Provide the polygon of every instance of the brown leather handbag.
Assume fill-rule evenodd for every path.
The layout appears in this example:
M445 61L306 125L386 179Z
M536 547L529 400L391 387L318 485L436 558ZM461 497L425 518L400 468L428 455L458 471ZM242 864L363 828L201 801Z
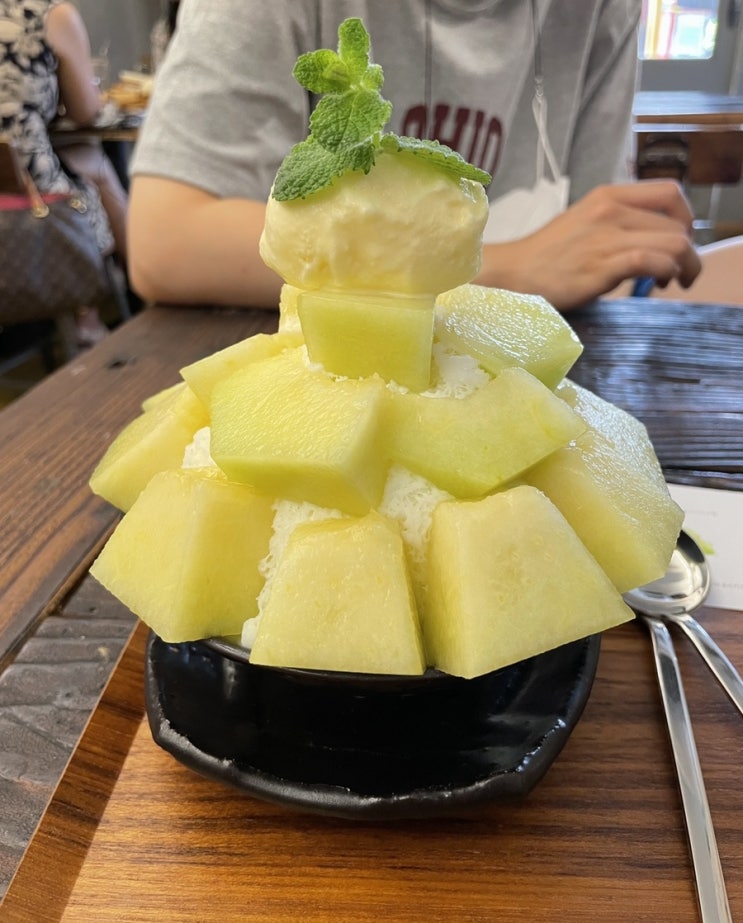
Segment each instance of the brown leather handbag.
M0 193L0 323L8 324L54 318L86 306L91 307L106 303L111 297L111 284L91 225L85 213L85 205L78 197L65 195L41 195L26 170L21 166L11 145L0 141L0 146L9 147L11 161L15 158L14 169L23 182L24 192Z

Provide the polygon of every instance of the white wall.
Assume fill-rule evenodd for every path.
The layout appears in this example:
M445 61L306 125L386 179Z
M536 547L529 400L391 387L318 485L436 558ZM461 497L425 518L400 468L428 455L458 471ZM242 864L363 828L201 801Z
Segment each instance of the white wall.
M104 44L109 44L110 80L114 83L120 71L125 69L136 70L150 58L150 32L156 20L161 14L162 5L161 0L71 0L81 12L90 36L92 49L94 56Z

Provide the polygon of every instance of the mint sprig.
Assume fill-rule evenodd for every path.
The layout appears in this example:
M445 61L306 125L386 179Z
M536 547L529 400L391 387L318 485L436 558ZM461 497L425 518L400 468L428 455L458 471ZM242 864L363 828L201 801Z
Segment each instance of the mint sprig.
M272 195L278 202L304 198L331 185L334 179L350 170L369 172L379 151L406 151L423 158L456 178L462 177L486 184L490 182L489 174L471 165L452 149L435 141L422 140L381 133L391 115L392 105L381 94L383 79L382 67L370 62L370 38L360 18L350 18L341 23L338 32L338 51L323 49L300 55L292 72L298 83L314 94L322 96L310 118L310 133L307 139L295 145L283 161L275 178Z
M393 133L387 133L381 137L380 146L383 151L393 152L404 151L418 155L456 178L466 178L487 185L491 180L490 174L468 162L455 150L435 140L425 140L404 136L399 136Z

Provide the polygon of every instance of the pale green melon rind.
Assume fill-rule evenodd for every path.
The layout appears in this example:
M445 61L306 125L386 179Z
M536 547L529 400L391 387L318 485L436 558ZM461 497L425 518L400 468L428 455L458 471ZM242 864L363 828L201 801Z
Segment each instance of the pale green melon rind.
M215 469L168 470L155 475L117 526L90 570L91 574L166 642L180 642L218 635L239 634L246 616L257 613L256 598L264 582L257 566L267 553L273 517L272 499L257 494L247 487L230 483Z
M89 483L92 491L123 511L128 511L153 475L161 471L180 467L186 447L190 444L196 431L208 424L207 410L188 387L169 389L167 394L156 396L149 409L130 422L114 439L92 473Z
M543 297L518 293L467 283L437 296L435 339L453 350L473 355L487 371L494 375L503 369L518 366L524 368L550 388L556 387L582 353L583 347L575 333L563 317Z
M211 403L211 455L232 480L246 483L267 494L341 510L352 515L362 515L381 501L388 464L377 448L385 391L382 379L336 380L321 370L306 366L301 350L295 349L247 366L215 385Z
M527 472L525 480L542 490L557 506L621 592L658 579L666 572L685 514L670 495L659 463L645 426L627 412L574 383L566 381L556 393L582 417L589 429L571 445L560 449Z
M426 478L439 487L460 498L471 498L481 496L508 482L549 454L576 437L585 430L585 424L578 415L537 379L521 368L515 367L502 371L498 376L464 398L433 398L412 393L390 393L387 400L385 434L389 457L395 462Z
M272 578L251 655L251 663L351 672L419 675L426 669L416 607L405 562L403 543L397 525L373 512L360 519L329 520L298 525L292 533Z
M416 391L424 391L430 385L434 319L432 296L398 296L381 293L363 293L319 291L301 293L298 298L298 313L310 360L319 363L328 371L336 375L357 378L375 375Z
M421 618L428 661L444 672L469 678L489 672L625 622L635 616L556 507L541 492L530 486L521 486L475 501L453 501L441 503L434 512L429 549L430 594Z
M270 334L256 334L209 355L181 369L181 375L191 389L208 409L210 405L213 388L220 381L249 364L276 355L285 349L300 346L302 341L301 331Z

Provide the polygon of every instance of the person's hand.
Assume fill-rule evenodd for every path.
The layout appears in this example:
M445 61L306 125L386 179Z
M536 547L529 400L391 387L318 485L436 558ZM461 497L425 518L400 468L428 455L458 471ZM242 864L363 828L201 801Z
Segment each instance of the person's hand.
M522 240L484 246L482 270L475 281L482 284L542 295L561 312L576 307L610 291L627 279L651 276L661 287L675 278L685 289L693 282L702 267L692 241L692 212L678 184L672 181L655 180L597 187L540 230Z

